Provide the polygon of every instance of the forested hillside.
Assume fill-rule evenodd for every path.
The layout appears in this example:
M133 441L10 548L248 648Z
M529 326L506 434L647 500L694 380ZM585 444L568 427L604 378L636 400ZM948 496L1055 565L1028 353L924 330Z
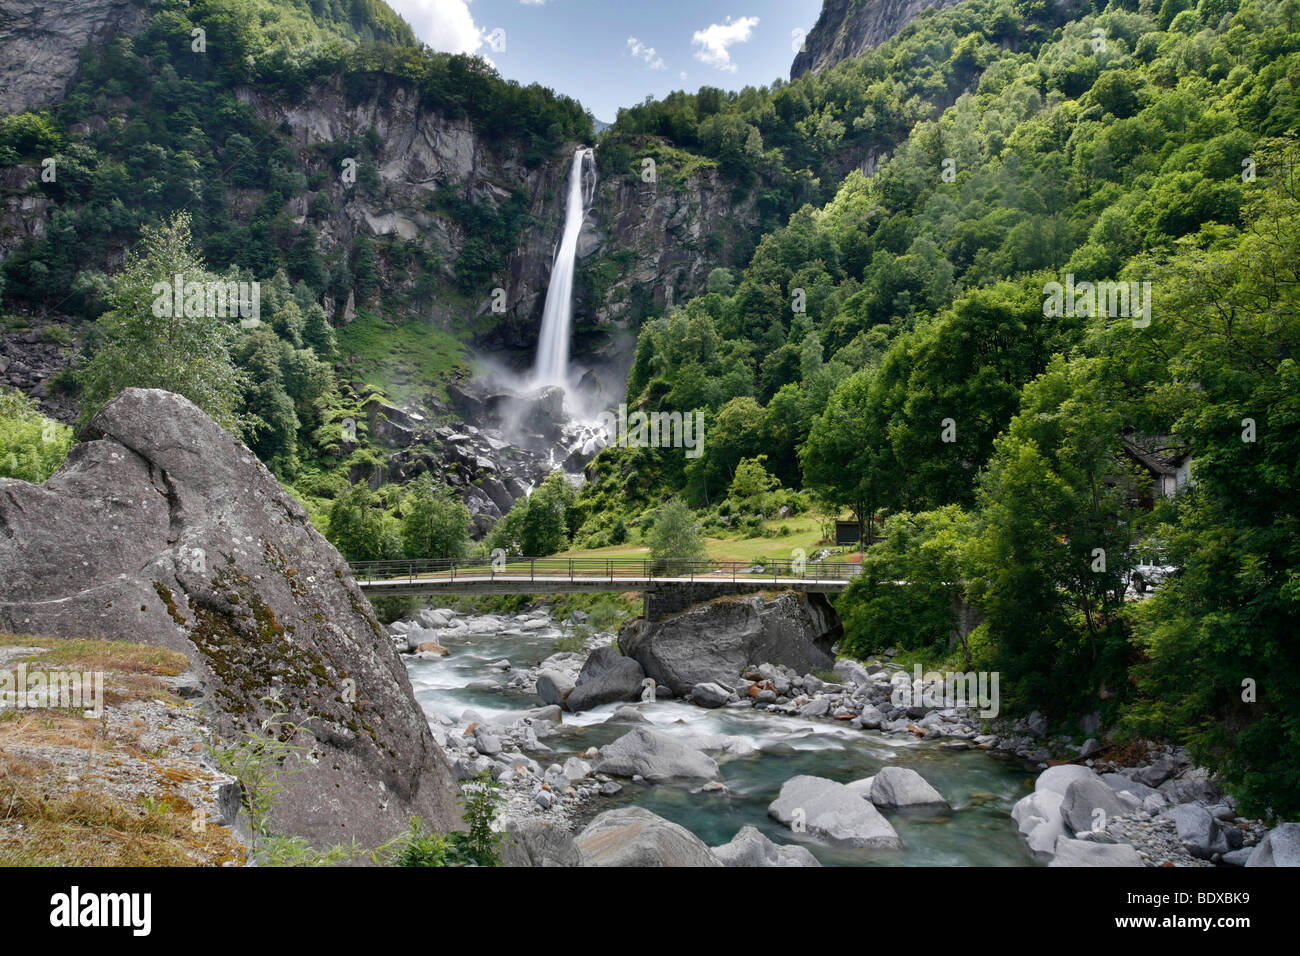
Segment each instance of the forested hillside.
M1295 2L1168 1L1159 6L1114 4L1037 35L1042 42L1007 43L997 24L1019 22L1010 4L964 4L922 19L881 49L765 96L745 94L703 119L681 102L649 105L620 118L623 132L653 121L745 173L744 151L717 146L719 129L770 114L772 128L732 137L732 143L778 135L831 165L837 152L816 131L848 139L848 116L864 148L884 129L907 127L907 139L871 176L852 171L827 204L801 207L785 226L764 236L746 268L713 275L708 293L644 325L627 391L631 406L708 409L709 439L699 460L650 448L606 450L578 504L594 536L679 488L711 527L733 526L763 488L799 489L884 531L889 542L868 552L867 571L842 600L849 645L864 654L889 646L926 647L1003 671L1015 709L1102 710L1136 730L1186 737L1256 805L1295 808L1296 728L1297 521L1296 253L1300 43ZM1049 283L1134 282L1132 308L1051 307ZM1140 561L1179 568L1149 602L1124 601ZM961 70L972 88L936 117L916 110L918 91L941 89ZM968 646L949 649L955 591L984 615ZM829 84L844 87L816 113L786 121L781 110ZM1151 480L1189 459L1193 479L1168 498ZM950 19L966 16L974 29L952 48ZM905 49L933 67L888 68ZM896 580L928 581L926 588L896 589ZM1149 315L1138 300L1150 288Z

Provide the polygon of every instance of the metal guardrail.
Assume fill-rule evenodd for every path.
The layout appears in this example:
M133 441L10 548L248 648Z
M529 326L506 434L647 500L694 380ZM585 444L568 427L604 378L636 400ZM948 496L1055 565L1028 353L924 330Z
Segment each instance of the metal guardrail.
M783 560L748 562L678 559L524 557L487 562L438 559L349 562L357 582L387 582L454 581L459 579L528 581L615 581L621 578L686 580L708 582L745 581L846 581L862 570L858 564Z

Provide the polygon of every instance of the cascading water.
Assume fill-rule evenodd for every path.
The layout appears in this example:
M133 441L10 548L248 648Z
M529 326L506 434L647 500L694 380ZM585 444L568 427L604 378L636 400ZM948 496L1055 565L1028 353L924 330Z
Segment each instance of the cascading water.
M595 177L593 149L581 148L575 152L569 176L569 184L563 235L556 251L546 298L533 378L534 384L539 386L552 385L567 389L572 309L573 278L579 234L594 191Z

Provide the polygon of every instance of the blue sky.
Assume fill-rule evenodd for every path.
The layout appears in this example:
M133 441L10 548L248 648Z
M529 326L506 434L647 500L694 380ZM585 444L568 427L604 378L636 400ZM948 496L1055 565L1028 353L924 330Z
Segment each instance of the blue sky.
M734 90L786 77L800 38L813 26L821 7L821 0L387 0L412 25L418 37L437 50L477 53L489 59L503 76L524 83L537 82L580 100L600 121L613 122L619 108L680 89L695 90L705 85Z

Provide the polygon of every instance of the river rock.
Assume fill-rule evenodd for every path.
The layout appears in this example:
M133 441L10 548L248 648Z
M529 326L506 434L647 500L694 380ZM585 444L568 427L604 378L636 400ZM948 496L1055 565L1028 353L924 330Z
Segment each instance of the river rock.
M768 815L797 831L801 828L835 846L858 848L901 849L902 843L894 829L872 804L844 785L828 779L805 775L800 775L785 781L777 798L768 808Z
M688 746L665 734L651 729L638 727L601 749L592 766L593 772L625 777L640 776L650 783L659 783L674 780L714 780L720 776L717 763L700 751Z
M1293 867L1300 866L1300 823L1283 823L1269 832L1254 850L1246 865L1252 867Z
M189 400L164 390L126 389L96 414L60 469L41 486L0 478L0 630L55 637L101 638L158 644L183 653L192 663L217 734L236 740L278 711L306 729L296 740L305 750L288 760L296 772L269 817L275 831L321 845L353 841L372 847L406 830L413 815L440 833L461 827L454 776L414 696L396 648L335 548L316 531L303 508L249 451Z
M1014 805L1011 814L1030 853L1037 860L1044 863L1054 856L1057 839L1069 836L1060 810L1064 796L1053 790L1043 789L1035 792L1023 798Z
M1191 855L1201 859L1210 859L1215 851L1215 847L1218 825L1211 813L1204 807L1194 803L1174 806L1167 814L1175 823L1179 840Z
M871 676L865 667L859 662L848 659L837 661L833 667L833 672L839 680L852 688L871 683Z
M568 757L563 766L563 772L567 785L571 785L589 775L591 771L590 763L578 757Z
M796 845L777 845L753 826L744 826L728 844L713 848L713 853L726 867L821 867L820 861L807 849Z
M1171 756L1162 756L1148 766L1137 770L1130 774L1133 779L1152 788L1158 787L1172 776L1178 769L1178 762Z
M417 615L418 618L425 627L430 628L447 628L451 622L452 617L451 612L443 609L423 609Z
M1064 797L1069 785L1078 780L1086 780L1099 779L1099 775L1089 767L1070 764L1065 764L1051 767L1041 773L1035 782L1035 791L1051 791Z
M505 825L501 845L501 865L509 867L575 867L581 865L581 857L571 833L563 827L541 819L512 820Z
M635 705L624 705L617 708L606 720L606 722L651 724L651 723L640 711Z
M563 705L575 686L575 680L561 671L545 669L539 672L536 679L536 690L538 694L547 704L558 705Z
M834 663L829 648L843 633L839 619L823 595L786 592L770 600L757 595L711 601L658 621L634 620L619 632L619 645L623 652L640 663L646 674L683 696L697 684L718 681L728 684L752 661L772 661L805 673L829 669Z
M691 698L694 703L704 708L718 708L727 703L731 696L731 690L715 682L695 684L691 689Z
M574 840L584 867L719 867L723 865L700 839L684 828L640 807L629 807L601 812Z
M830 700L825 697L818 697L810 701L801 707L799 711L800 716L805 717L814 717L825 716L828 712L830 708Z
M645 674L640 664L633 658L623 656L612 646L602 646L594 650L585 662L574 686L565 700L564 705L570 712L578 713L606 703L637 700Z
M1208 769L1197 767L1189 770L1178 777L1167 780L1159 786L1158 791L1172 804L1181 804L1195 801L1209 807L1215 805L1223 799L1223 792L1211 778Z
M1095 775L1072 780L1066 788L1060 810L1066 825L1072 833L1079 834L1096 830L1105 830L1108 821L1129 811L1121 801L1115 792Z
M1127 792L1144 801L1153 795L1159 798L1162 805L1166 802L1158 790L1118 773L1101 774L1101 781L1117 792Z
M1063 835L1056 841L1054 854L1048 867L1143 867L1145 864L1135 848L1128 844L1109 844L1090 841L1071 839Z
M907 768L888 766L881 769L873 778L868 799L877 807L888 809L951 809L948 801L917 772Z
M874 780L874 775L849 782L845 786L866 800L870 800L870 795Z

